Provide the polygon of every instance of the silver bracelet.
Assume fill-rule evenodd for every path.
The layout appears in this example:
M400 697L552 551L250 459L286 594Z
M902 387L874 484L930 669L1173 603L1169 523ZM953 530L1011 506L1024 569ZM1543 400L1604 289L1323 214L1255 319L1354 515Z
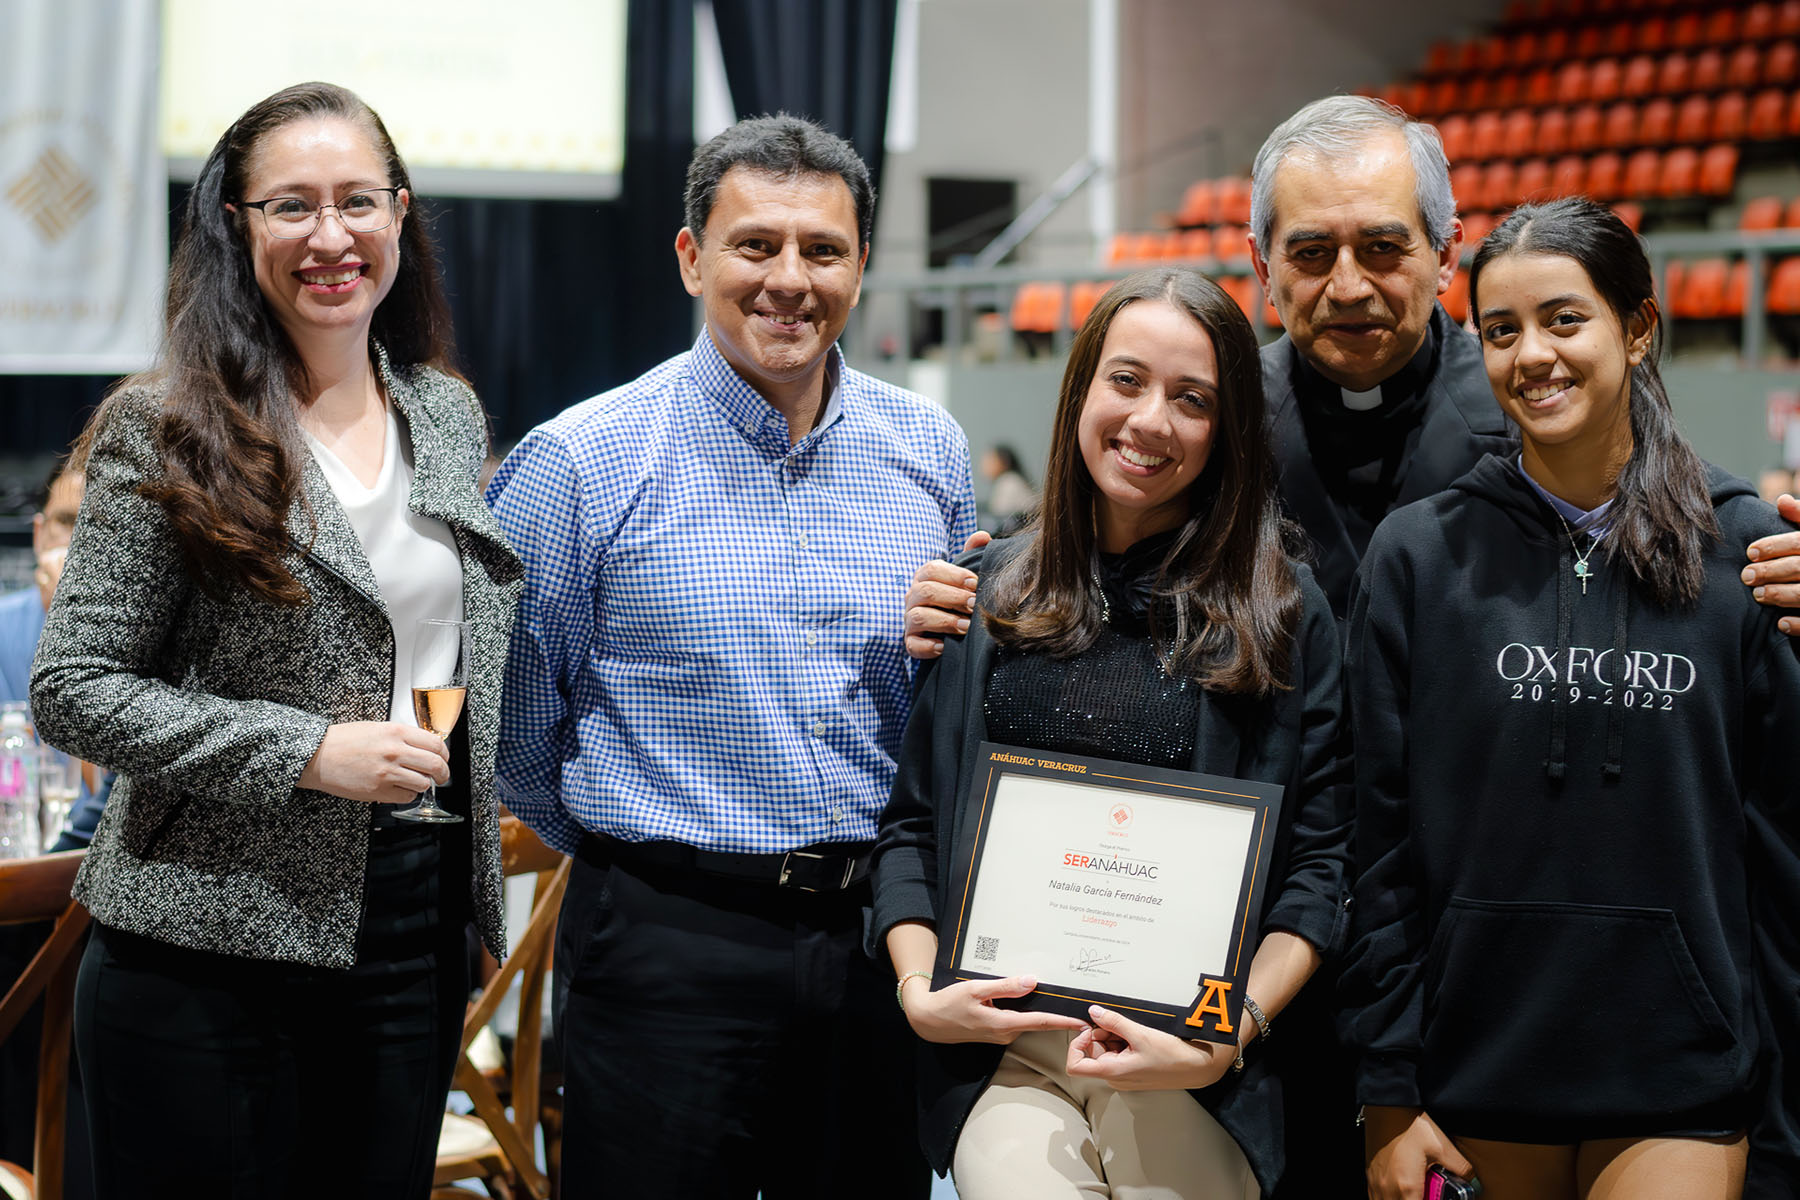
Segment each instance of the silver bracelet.
M1260 1037L1266 1041L1271 1035L1272 1022L1265 1015L1258 1004L1247 994L1243 998L1243 1008L1251 1016L1258 1028Z

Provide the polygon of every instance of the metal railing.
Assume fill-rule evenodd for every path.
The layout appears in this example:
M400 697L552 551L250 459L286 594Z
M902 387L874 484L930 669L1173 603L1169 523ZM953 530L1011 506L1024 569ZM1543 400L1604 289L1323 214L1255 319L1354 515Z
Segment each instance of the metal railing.
M1124 263L1086 268L948 268L907 275L872 274L863 282L863 300L847 333L847 340L857 355L868 355L876 349L868 343L877 320L894 321L890 305L899 301L898 323L887 326L904 353L916 344L914 338L925 311L942 312L943 330L939 345L945 358L956 362L975 338L977 317L995 311L1006 321L1015 292L1025 284L1116 280L1134 269L1159 263ZM1800 228L1751 233L1734 231L1649 234L1644 239L1660 291L1671 261L1702 258L1743 259L1748 271L1745 309L1740 321L1739 358L1746 364L1761 363L1768 339L1765 301L1773 260L1800 252ZM1158 260L1180 262L1219 277L1255 277L1248 259ZM1052 334L1052 346L1061 353L1071 335L1065 305L1061 327ZM1672 320L1664 311L1665 343L1673 351ZM1464 256L1465 267L1472 257L1473 247ZM1253 324L1264 331L1263 322L1253 319Z

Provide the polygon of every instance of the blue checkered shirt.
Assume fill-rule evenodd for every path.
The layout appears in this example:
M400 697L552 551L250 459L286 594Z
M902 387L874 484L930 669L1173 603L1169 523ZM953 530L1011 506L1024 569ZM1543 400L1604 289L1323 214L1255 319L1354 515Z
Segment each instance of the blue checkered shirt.
M577 404L527 435L497 472L487 493L505 533L524 560L527 576L507 670L497 771L506 805L552 845L571 852L586 829L629 840L669 839L712 850L773 853L820 842L870 840L888 795L911 698L911 670L903 648L902 597L918 564L959 549L973 526L974 506L966 439L946 412L921 397L845 368L835 347L828 368L829 403L817 428L790 448L787 421L729 366L703 330L694 347L624 387Z

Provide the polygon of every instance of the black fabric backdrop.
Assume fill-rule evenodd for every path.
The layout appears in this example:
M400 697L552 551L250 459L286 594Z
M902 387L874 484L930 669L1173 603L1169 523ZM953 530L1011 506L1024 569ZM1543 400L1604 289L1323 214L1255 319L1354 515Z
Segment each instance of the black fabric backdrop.
M420 210L431 221L455 318L460 360L494 418L496 442L503 446L569 404L630 379L692 343L697 314L674 269L673 239L680 226L685 168L693 148L693 19L691 2L628 0L626 152L620 197L607 203L422 197ZM730 86L739 116L782 110L813 117L850 140L869 163L879 183L897 0L713 0ZM102 376L0 376L0 456L26 456L61 451L113 381ZM175 184L169 194L171 213L178 213L186 188Z

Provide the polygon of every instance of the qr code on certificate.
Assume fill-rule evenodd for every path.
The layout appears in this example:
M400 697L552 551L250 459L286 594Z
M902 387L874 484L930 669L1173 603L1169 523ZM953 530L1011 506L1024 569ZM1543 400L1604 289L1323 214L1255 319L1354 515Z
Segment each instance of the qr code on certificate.
M976 936L975 941L973 960L979 962L992 962L997 959L999 948L999 937Z

